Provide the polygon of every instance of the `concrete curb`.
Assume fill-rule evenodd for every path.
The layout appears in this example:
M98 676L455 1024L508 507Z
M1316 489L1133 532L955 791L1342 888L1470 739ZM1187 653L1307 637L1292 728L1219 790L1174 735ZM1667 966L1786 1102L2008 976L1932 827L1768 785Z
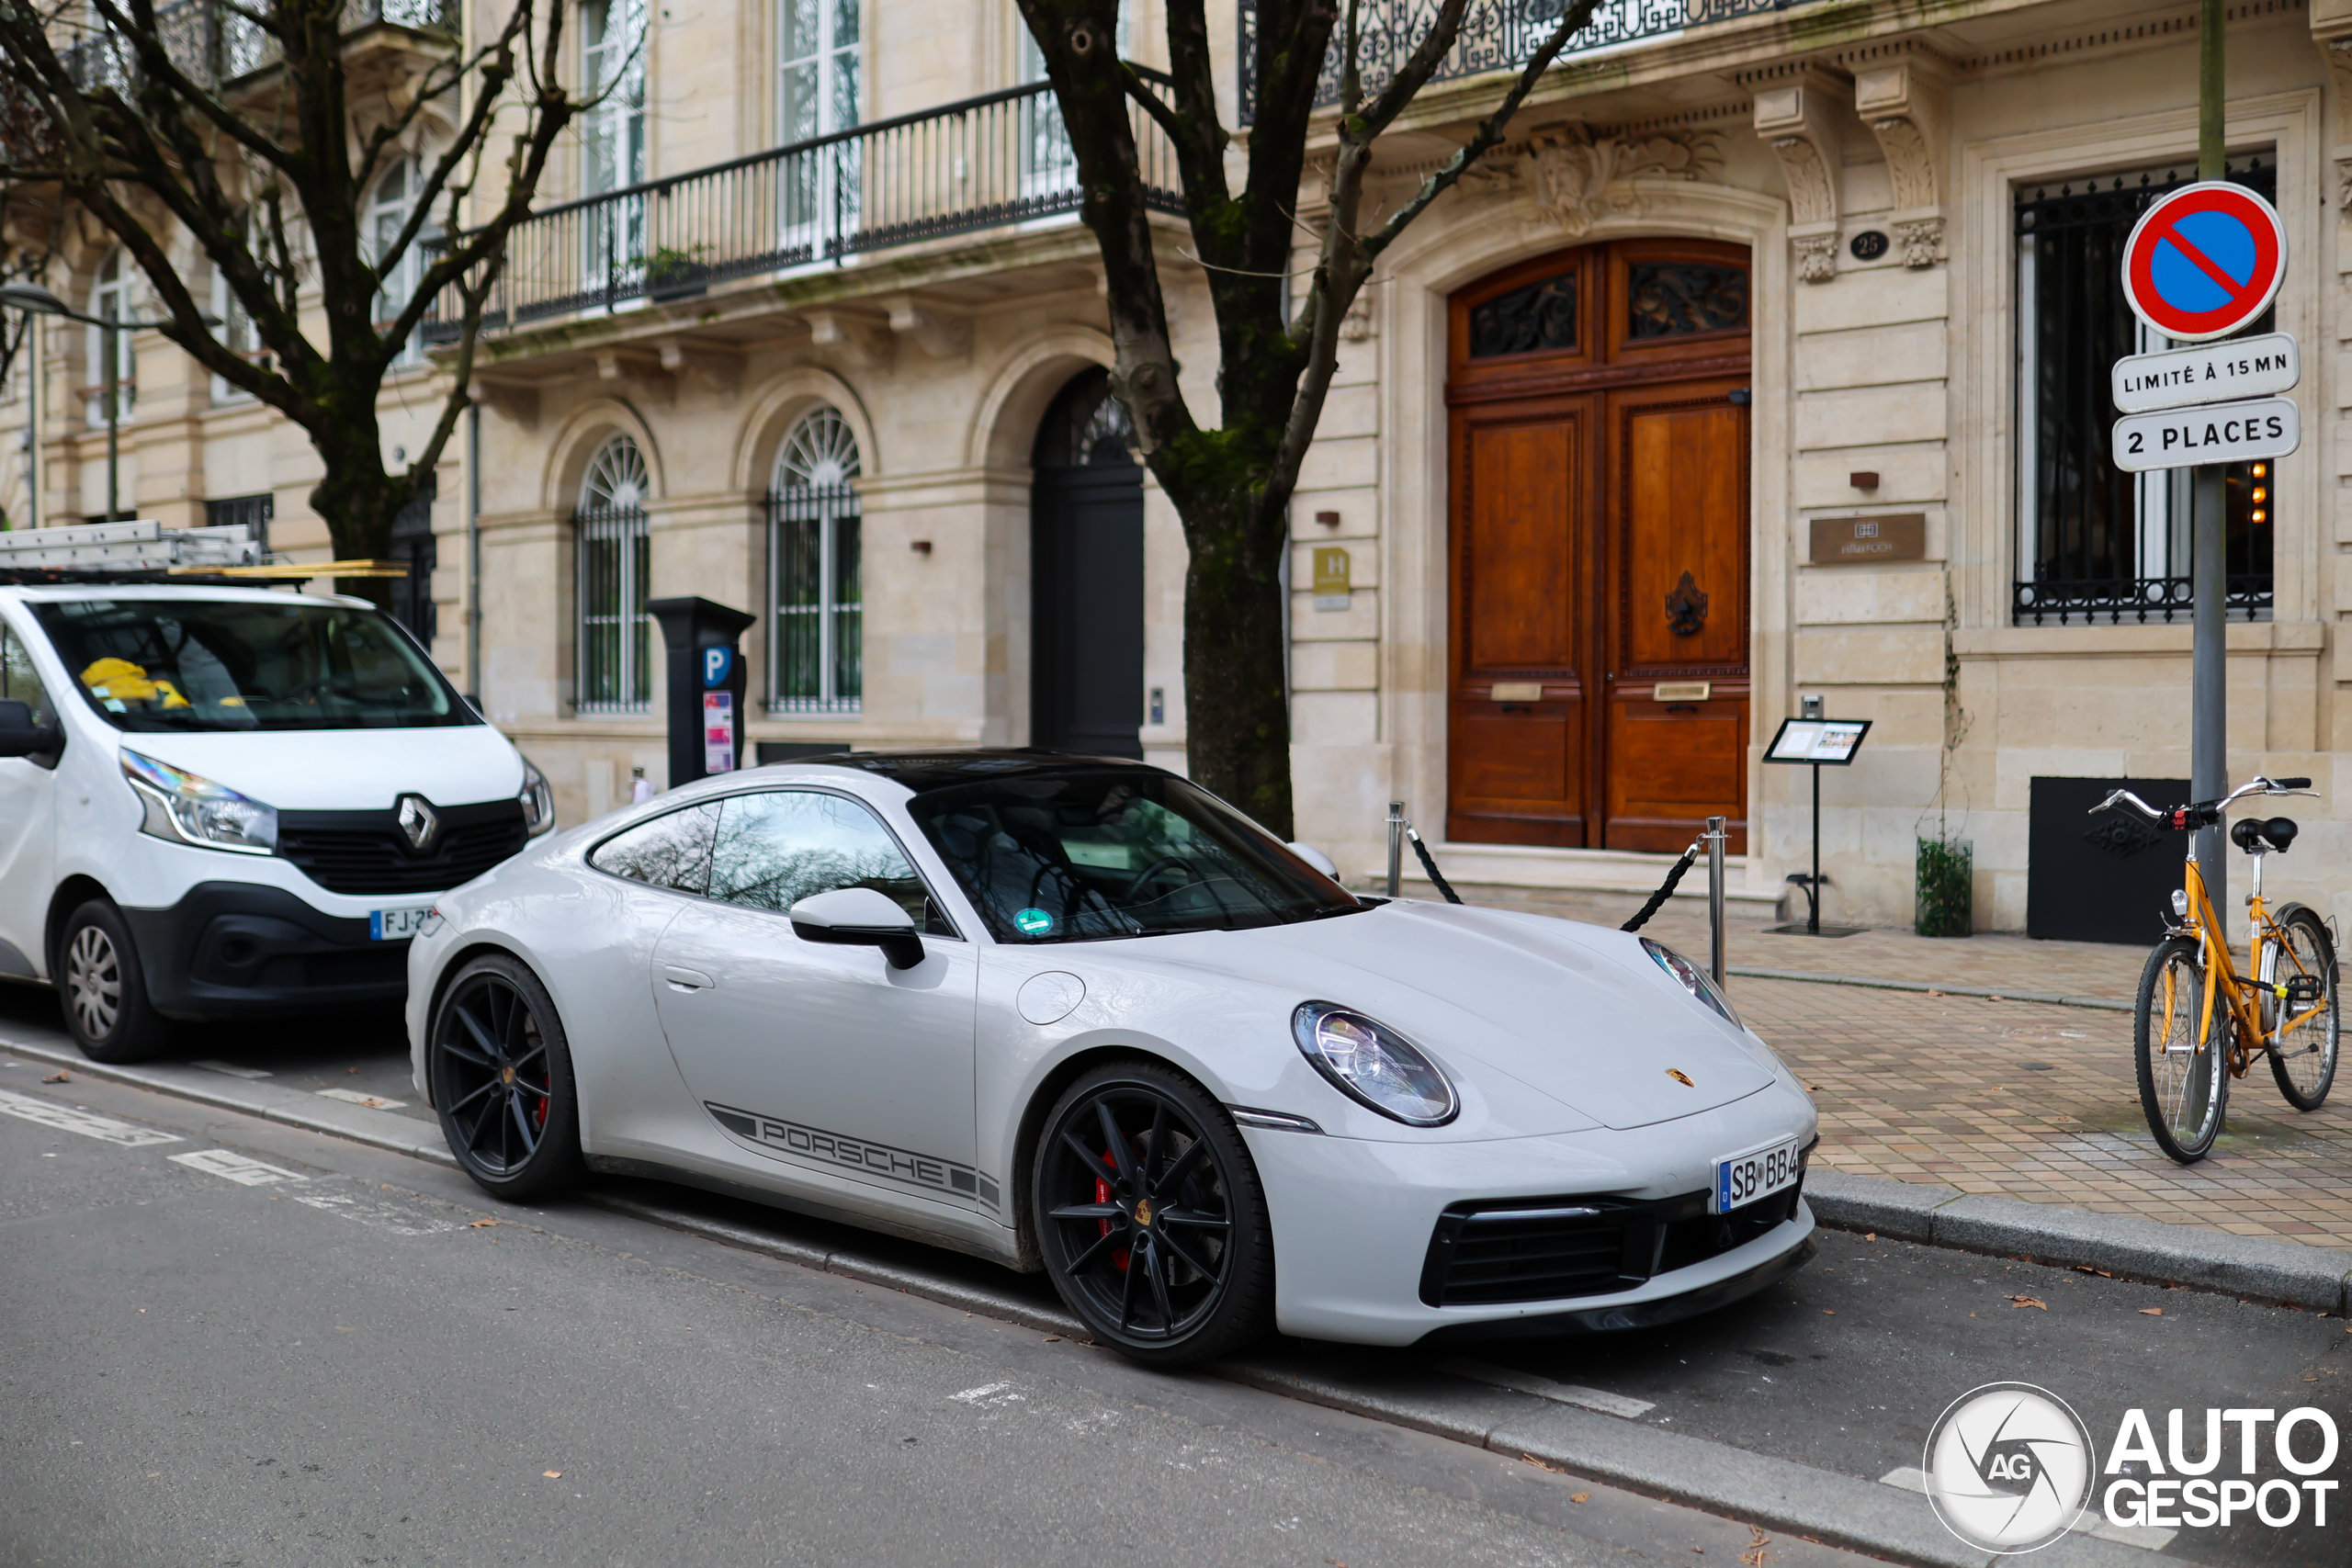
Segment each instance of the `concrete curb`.
M2054 1005L2130 1013L2134 1004L2099 998L1894 979L1726 964L1725 974L1735 976L1806 982L1906 992Z
M811 1269L874 1283L1073 1339L1089 1338L1085 1326L1067 1314L937 1274L847 1250L816 1247L791 1238L626 1196L590 1190L578 1194L583 1201L607 1211Z
M1826 1225L1962 1250L2049 1264L2096 1268L2123 1279L2183 1287L2343 1315L2352 1315L2352 1254L2281 1239L2261 1238L2010 1199L1965 1194L1952 1188L1840 1173L1815 1167L1805 1175L1804 1191L1818 1221Z
M452 1168L456 1165L436 1123L332 1100L303 1091L261 1082L240 1082L235 1089L224 1087L220 1076L200 1068L174 1066L113 1066L91 1061L78 1051L1 1037L0 1048L84 1075L164 1092L184 1100L339 1137Z

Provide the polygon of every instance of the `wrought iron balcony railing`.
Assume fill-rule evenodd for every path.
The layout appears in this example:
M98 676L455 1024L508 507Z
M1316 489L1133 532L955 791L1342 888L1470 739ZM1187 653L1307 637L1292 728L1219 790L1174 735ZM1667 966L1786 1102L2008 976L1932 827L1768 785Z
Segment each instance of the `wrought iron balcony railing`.
M241 7L217 0L183 0L156 9L156 32L175 64L207 88L236 80L276 62L281 53L277 40ZM459 0L344 0L342 27L346 36L379 23L456 37L460 29ZM66 51L66 63L77 85L86 90L111 85L128 90L138 75L137 52L126 40L101 29L93 31Z
M1049 85L1041 84L982 96L548 208L525 218L509 237L505 262L484 312L483 329L495 331L561 314L696 295L716 282L843 259L853 254L1077 212L1081 200L1075 157ZM1129 106L1149 204L1164 211L1182 211L1173 151L1148 115ZM428 341L449 342L458 334L462 302L453 286L424 326Z
M1551 34L1566 10L1566 0L1473 0L1453 47L1431 80L1441 81L1520 67ZM1576 36L1561 59L1641 39L1669 36L1690 27L1786 9L1807 0L1600 0L1586 28ZM1439 8L1439 0L1362 0L1359 20L1359 67L1366 93L1377 92L1391 79L1396 67L1427 34ZM1245 125L1255 118L1257 11L1255 0L1239 0L1240 118ZM1329 107L1340 100L1342 41L1336 28L1318 82L1317 106Z
M2131 625L2187 624L2192 616L2192 579L2184 575L2108 579L2047 579L2013 584L2014 625ZM2269 619L2274 606L2273 576L2265 571L2257 573L2232 573L2226 577L2225 615L2228 620L2255 621Z

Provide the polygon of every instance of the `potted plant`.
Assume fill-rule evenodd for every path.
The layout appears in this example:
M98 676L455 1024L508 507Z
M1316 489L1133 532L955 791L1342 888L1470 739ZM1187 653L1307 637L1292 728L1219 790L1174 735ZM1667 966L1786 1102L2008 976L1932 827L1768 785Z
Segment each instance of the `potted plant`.
M643 271L644 291L650 299L659 301L692 297L705 293L711 269L699 259L708 247L698 244L684 251L664 246L655 249L645 260Z

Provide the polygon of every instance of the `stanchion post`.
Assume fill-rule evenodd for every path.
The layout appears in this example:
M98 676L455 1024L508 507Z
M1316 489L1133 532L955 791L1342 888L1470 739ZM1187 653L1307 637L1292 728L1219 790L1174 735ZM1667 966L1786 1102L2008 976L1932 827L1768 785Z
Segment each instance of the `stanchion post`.
M1706 833L1709 885L1708 888L1711 947L1711 972L1716 987L1723 987L1725 976L1724 884L1724 843L1726 837L1726 817L1712 816L1707 818Z
M1405 801L1392 800L1389 804L1386 823L1387 842L1386 889L1387 897L1396 898L1401 896L1402 856L1406 819L1404 814Z

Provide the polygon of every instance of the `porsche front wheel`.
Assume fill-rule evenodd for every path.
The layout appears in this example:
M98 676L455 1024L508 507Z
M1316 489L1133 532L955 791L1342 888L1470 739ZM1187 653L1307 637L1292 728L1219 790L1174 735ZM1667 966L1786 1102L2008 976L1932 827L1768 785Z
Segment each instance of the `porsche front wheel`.
M1228 1115L1191 1079L1157 1064L1137 1061L1094 1067L1070 1085L1049 1113L1035 1156L1030 1215L1048 1273L1065 1303L1101 1341L1140 1362L1168 1366L1215 1358L1265 1335L1272 1325L1273 1258L1265 1202L1254 1165Z
M576 1181L583 1170L579 1146L576 1091L564 1032L548 992L526 964L503 953L472 959L449 984L435 1013L427 1049L433 1100L448 1145L468 1176L492 1196L516 1201L561 1190Z

